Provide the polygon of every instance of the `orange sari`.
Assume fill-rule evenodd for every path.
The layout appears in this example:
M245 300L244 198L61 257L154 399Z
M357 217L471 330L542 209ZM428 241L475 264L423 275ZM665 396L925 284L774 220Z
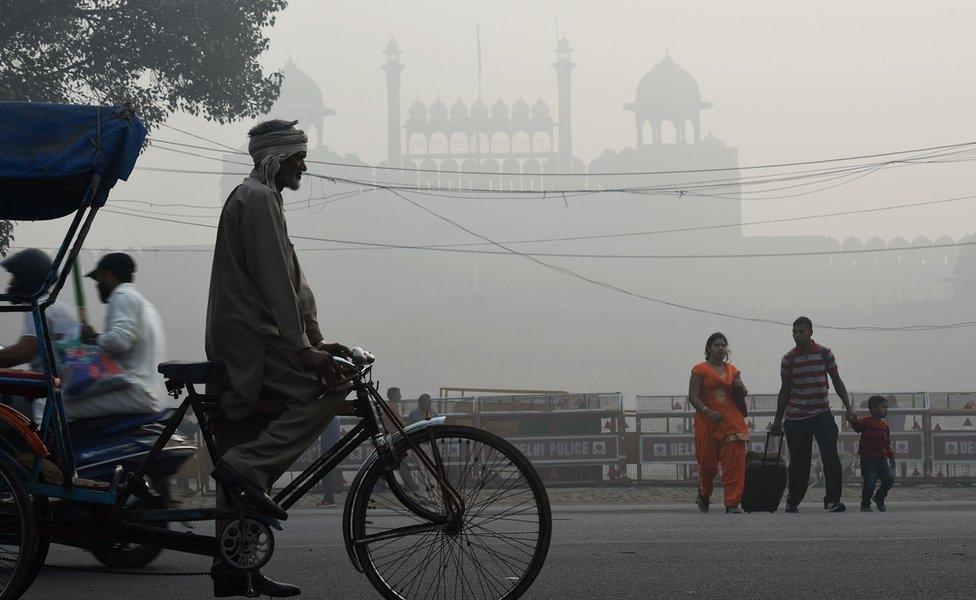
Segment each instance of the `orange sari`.
M706 406L722 415L722 420L717 423L701 412L696 413L694 417L696 458L699 471L699 493L706 498L712 495L714 479L718 473L718 465L722 464L722 477L725 506L738 505L741 500L745 481L745 464L746 442L750 437L744 417L735 405L732 396L732 384L739 371L730 363L725 364L725 374L719 374L706 361L693 367L692 373L702 377L700 400Z

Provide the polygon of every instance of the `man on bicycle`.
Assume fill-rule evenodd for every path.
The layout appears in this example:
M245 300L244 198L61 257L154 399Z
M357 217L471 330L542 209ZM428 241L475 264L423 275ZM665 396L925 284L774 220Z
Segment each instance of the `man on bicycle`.
M255 169L228 197L221 213L214 252L206 327L206 350L208 359L225 363L224 380L212 390L219 395L223 416L214 423L217 451L222 456L211 475L223 486L243 491L256 509L281 520L288 516L268 495L272 485L318 437L336 414L348 390L336 388L339 378L331 354L350 356L347 347L325 343L318 324L315 298L305 279L288 236L281 192L285 188L299 190L307 148L307 135L295 127L296 121L273 120L259 123L249 131L249 149ZM243 595L246 590L246 574L218 562L212 571L216 596ZM251 574L255 592L272 597L299 595L297 586L278 583L256 572Z

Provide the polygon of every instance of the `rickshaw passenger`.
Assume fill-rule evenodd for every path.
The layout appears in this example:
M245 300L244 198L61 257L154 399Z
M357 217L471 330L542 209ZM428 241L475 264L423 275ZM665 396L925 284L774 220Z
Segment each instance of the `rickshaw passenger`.
M81 325L81 340L87 344L95 344L123 368L127 380L123 386L77 400L64 403L69 421L106 416L153 413L159 411L161 381L156 372L157 365L165 359L165 337L161 319L157 310L138 290L133 283L136 265L132 257L124 253L110 253L101 258L94 269L85 276L96 280L100 300L107 305L104 333L98 334L87 322Z
M326 343L318 325L315 298L305 278L288 235L281 192L284 188L299 189L307 148L307 135L294 127L297 121L272 120L255 125L249 132L249 151L256 167L225 201L219 222L213 258L206 329L207 359L223 361L225 380L218 386L208 386L208 393L219 393L223 416L213 422L218 454L222 457L211 474L221 487L244 491L256 509L282 520L288 516L268 495L272 485L318 437L337 413L347 390L336 390L337 377L330 354L350 355L343 345ZM212 570L215 597L245 594L247 574L217 561ZM257 593L277 597L299 595L299 587L272 581L257 571L251 575ZM274 400L279 408L273 411L259 409L259 401ZM223 503L224 493L218 493L218 505ZM217 522L218 535L223 523Z
M27 303L29 297L43 285L52 265L52 261L46 253L39 249L29 248L7 257L0 265L12 275L7 290L15 303ZM10 368L25 364L29 365L30 371L43 372L43 364L40 356L38 339L32 314L28 311L24 316L24 326L20 339L13 344L0 349L0 368ZM58 300L46 309L45 314L52 341L78 336L79 324L76 311L69 304ZM11 406L26 416L39 419L43 411L43 401L36 402L12 396L10 400Z

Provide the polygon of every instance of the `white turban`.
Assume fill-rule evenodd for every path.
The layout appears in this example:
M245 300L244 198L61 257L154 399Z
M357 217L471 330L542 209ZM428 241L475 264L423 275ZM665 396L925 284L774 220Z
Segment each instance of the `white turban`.
M298 121L294 121L291 128L263 133L252 134L249 141L248 150L254 161L257 171L263 175L268 185L273 186L281 161L301 152L307 152L307 135L301 130L293 127Z

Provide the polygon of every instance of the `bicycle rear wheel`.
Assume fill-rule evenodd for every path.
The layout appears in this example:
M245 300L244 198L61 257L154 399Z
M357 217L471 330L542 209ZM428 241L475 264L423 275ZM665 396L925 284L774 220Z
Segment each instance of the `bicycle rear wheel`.
M32 574L32 566L35 561L37 538L35 517L31 500L15 471L4 462L0 460L0 600L12 600L19 598L29 584L29 579Z
M405 507L397 495L407 494L411 504L419 505L426 514L447 515L442 490L433 475L424 468L405 439L396 448L403 459L391 485L385 476L382 461L376 461L368 468L353 507L352 528L354 551L371 584L389 600L413 600L469 598L473 600L512 600L521 596L530 586L545 563L551 535L551 515L547 494L533 466L515 447L498 436L470 427L442 425L411 433L411 440L440 466L445 478L461 497L464 505L459 528L427 527L431 522ZM394 494L390 485L401 488Z

